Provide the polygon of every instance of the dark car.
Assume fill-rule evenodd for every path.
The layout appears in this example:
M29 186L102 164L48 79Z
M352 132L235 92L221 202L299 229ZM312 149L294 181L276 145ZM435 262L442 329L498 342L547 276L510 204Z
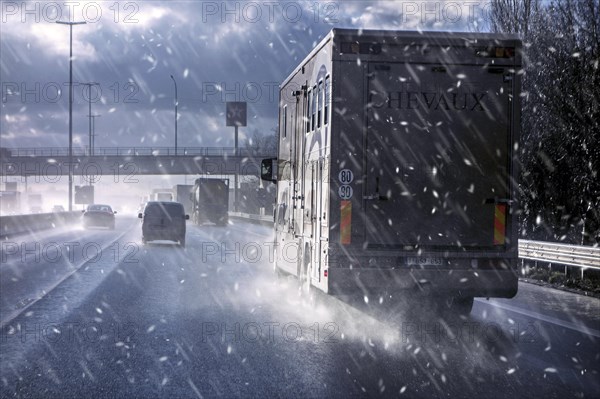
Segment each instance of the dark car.
M146 204L143 213L138 213L138 217L142 219L142 243L158 240L168 240L178 242L180 246L185 247L186 221L190 215L186 215L182 204L177 202L167 202L151 201Z
M106 227L112 230L116 229L115 228L115 216L114 216L117 212L112 210L112 208L108 205L94 204L90 204L86 209L83 214L83 228L96 227Z

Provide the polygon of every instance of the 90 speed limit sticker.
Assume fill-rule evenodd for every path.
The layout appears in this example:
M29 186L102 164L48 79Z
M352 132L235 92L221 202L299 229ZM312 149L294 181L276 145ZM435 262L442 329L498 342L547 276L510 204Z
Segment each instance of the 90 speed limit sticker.
M353 195L353 190L351 186L347 185L341 185L338 190L338 193L341 199L346 200L351 199Z

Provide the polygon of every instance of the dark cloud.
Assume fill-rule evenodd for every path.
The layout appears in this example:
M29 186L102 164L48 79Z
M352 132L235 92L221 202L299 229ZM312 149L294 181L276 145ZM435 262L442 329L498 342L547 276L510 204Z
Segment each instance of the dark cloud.
M102 98L93 97L92 113L102 115L96 119L97 146L169 146L173 144L174 92L172 74L177 82L179 104L179 146L232 146L233 134L225 126L224 101L248 101L249 122L245 132L249 136L254 129L268 133L277 123L277 86L333 26L376 28L446 28L456 30L465 25L437 19L422 20L421 15L406 15L408 2L163 2L96 3L102 10L99 18L94 12L95 6L89 6L86 14L77 9L72 15L89 20L90 24L74 27L74 82L98 82ZM68 127L68 28L55 24L56 15L39 5L37 22L34 15L8 9L3 5L0 73L2 77L2 96L1 145L9 147L66 146ZM88 120L87 94L81 86L76 86L73 111L74 131L82 146L87 144ZM69 19L66 10L61 10L63 19ZM28 6L35 11L34 1Z

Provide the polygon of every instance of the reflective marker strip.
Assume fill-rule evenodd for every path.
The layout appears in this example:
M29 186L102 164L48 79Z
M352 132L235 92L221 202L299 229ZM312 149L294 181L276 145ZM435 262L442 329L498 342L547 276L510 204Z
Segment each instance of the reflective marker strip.
M352 205L351 201L347 200L342 200L340 208L341 213L340 224L340 243L346 245L351 244L351 215Z
M506 205L501 204L497 204L495 207L494 230L494 245L505 245L506 220Z

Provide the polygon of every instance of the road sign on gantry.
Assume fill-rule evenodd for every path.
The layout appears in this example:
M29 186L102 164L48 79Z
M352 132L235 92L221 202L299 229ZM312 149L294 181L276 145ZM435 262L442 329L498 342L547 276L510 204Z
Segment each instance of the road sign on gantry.
M226 102L226 126L246 126L247 116L247 102Z

